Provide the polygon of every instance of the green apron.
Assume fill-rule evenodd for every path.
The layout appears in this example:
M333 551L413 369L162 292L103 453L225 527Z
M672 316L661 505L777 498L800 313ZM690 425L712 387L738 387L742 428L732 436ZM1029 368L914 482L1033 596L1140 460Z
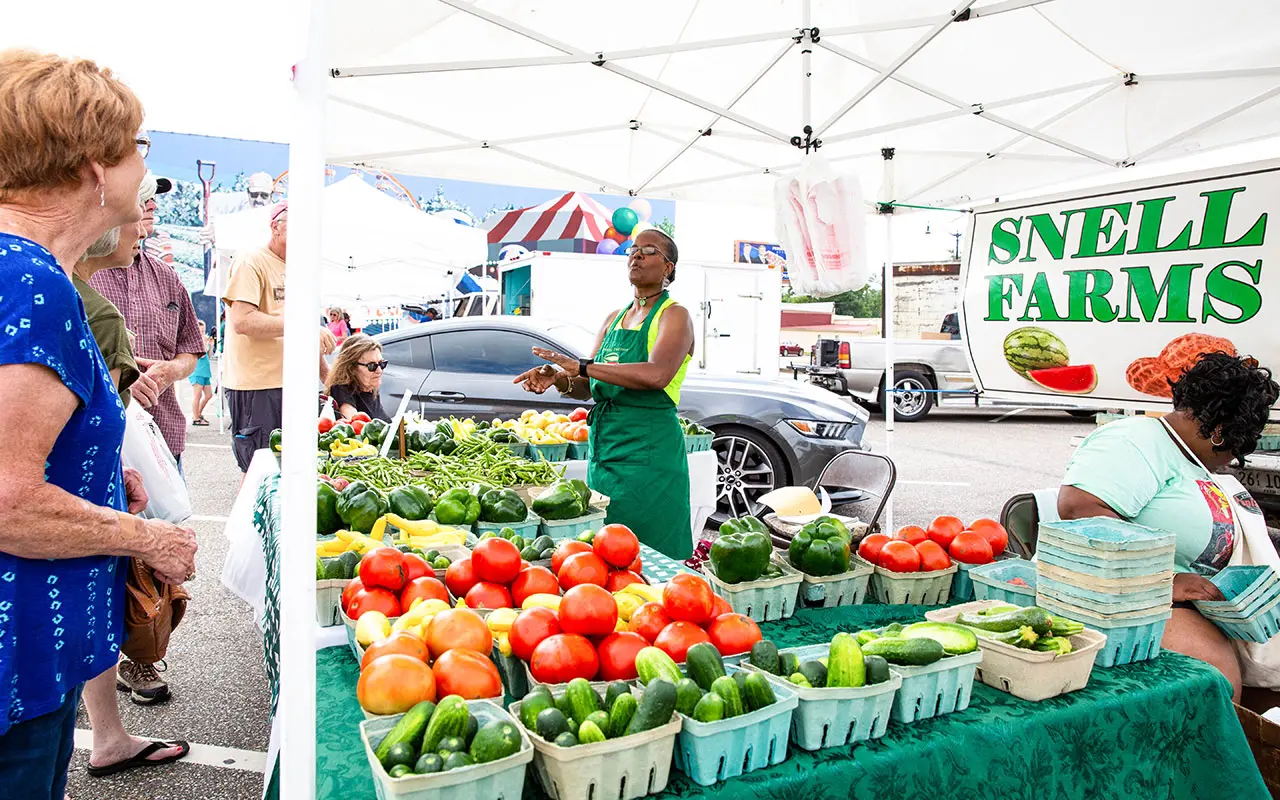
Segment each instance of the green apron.
M588 484L611 499L606 522L628 525L644 543L674 559L682 560L692 556L690 485L683 430L678 421L675 403L665 390L632 390L591 379L591 392L595 403L589 415L590 433ZM644 363L649 359L649 332L659 309L668 301L667 292L660 294L639 330L627 330L620 325L631 305L621 311L605 336L594 361L601 363Z

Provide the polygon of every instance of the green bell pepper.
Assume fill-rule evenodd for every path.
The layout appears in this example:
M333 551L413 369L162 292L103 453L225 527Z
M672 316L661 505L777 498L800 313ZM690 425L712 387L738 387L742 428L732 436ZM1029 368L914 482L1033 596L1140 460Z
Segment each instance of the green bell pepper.
M269 438L269 448L272 453L282 453L282 430L278 428L272 431Z
M343 522L336 509L339 493L327 482L322 480L317 483L317 534L322 535L328 535L342 527Z
M840 574L849 570L850 544L847 528L836 519L824 517L806 525L795 534L788 549L788 555L791 565L807 574L818 576L826 576Z
M341 440L341 437L335 434L336 428L329 432L319 436L318 441L318 449L327 454L330 452L331 446L334 443Z
M455 488L449 490L440 496L435 508L435 514L438 521L446 525L460 525L469 526L476 522L479 517L481 509L480 501L465 488Z
M587 507L581 494L567 481L561 480L545 489L533 500L532 510L544 519L551 520L563 520L583 516Z
M480 501L481 506L480 519L486 522L499 523L508 523L523 522L528 517L528 510L524 502L518 494L511 489L490 489L482 494Z
M518 435L513 431L506 429L499 428L492 430L489 434L490 440L496 443L509 444L517 444L522 441Z
M389 426L386 422L376 419L369 422L363 427L360 438L374 447L379 447L384 443L389 430Z
M769 535L769 531L761 520L753 516L747 516L739 518L730 518L720 525L719 531L721 535L746 533L753 532Z
M435 432L428 434L420 434L425 438L422 449L432 454L447 455L456 449L456 442L451 438L439 432Z
M339 438L344 439L355 438L356 435L354 429L350 424L340 423L330 429L329 434L335 435Z
M582 504L585 514L589 508L592 496L592 491L584 480L576 479L568 479L567 482L574 491L578 494L582 501Z
M395 488L388 495L389 511L407 520L413 521L426 519L430 515L435 503L434 498L430 492L419 486L410 485Z
M442 420L437 422L435 429L435 432L449 439L454 439L454 431L451 424L448 421Z
M339 496L335 506L340 519L348 525L350 530L369 534L375 522L389 511L389 504L385 495L380 491L360 481L356 481L348 485Z
M725 583L733 584L758 580L769 566L772 552L772 542L767 534L754 530L723 532L711 546L709 557L716 576ZM721 526L727 525L736 520L731 520Z

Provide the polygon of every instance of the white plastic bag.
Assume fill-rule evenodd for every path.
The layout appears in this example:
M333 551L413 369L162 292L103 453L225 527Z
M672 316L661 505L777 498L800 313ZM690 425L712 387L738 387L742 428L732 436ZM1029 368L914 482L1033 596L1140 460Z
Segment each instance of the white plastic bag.
M122 464L139 472L148 497L148 505L140 515L144 518L156 518L177 524L184 522L193 514L186 484L178 470L176 461L151 415L137 403L133 401L126 410L126 426L122 451Z
M1251 565L1268 566L1280 574L1280 556L1270 538L1263 515L1253 504L1251 509L1243 509L1238 498L1249 495L1237 478L1228 474L1216 474L1211 477L1230 500L1238 537L1229 565ZM1280 690L1280 635L1264 643L1256 643L1232 640L1240 659L1243 685Z
M787 254L788 273L792 288L796 293L823 297L863 288L870 276L866 253L865 207L859 180L854 176L837 172L821 155L810 154L803 157L798 174L780 179L775 188L775 207L777 234Z

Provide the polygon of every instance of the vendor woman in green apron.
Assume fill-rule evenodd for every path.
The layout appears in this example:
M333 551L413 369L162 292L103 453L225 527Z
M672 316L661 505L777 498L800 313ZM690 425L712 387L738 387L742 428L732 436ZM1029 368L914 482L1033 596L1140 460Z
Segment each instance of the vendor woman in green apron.
M529 370L514 380L538 395L554 386L564 397L595 400L590 415L590 451L587 484L611 499L607 521L629 526L643 542L674 559L683 560L692 554L690 486L683 430L676 416L680 390L694 347L694 329L689 312L670 298L665 288L674 280L679 252L674 241L662 231L652 228L640 232L627 252L630 282L634 289L634 301L608 317L597 336L593 358L578 359L538 347L533 354L554 364Z

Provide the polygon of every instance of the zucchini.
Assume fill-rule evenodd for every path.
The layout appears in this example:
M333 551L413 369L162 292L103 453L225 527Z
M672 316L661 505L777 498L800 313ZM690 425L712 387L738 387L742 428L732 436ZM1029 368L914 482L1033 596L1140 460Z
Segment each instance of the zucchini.
M437 773L443 770L443 760L436 752L420 755L413 767L414 774L430 774Z
M743 695L748 711L754 711L769 706L776 702L776 696L767 679L761 673L753 672L746 677L746 686Z
M1051 652L1057 655L1066 655L1072 652L1072 645L1067 637L1053 636L1040 638L1033 646L1034 650L1042 652Z
M1007 632L1028 625L1040 636L1048 636L1052 630L1052 621L1049 614L1040 608L1032 607L1004 613L987 615L973 614L961 614L956 621L961 625L999 633Z
M387 759L391 748L399 744L409 744L416 753L429 722L436 708L435 704L429 701L424 701L415 705L400 718L392 729L379 744L375 751L375 755L379 762L388 768Z
M606 689L606 694L604 700L604 708L607 712L612 709L614 703L618 697L631 694L629 685L625 682L620 680L611 682Z
M1002 633L995 633L977 630L976 634L983 639L1022 648L1032 648L1040 637L1028 626L1024 626L1018 629Z
M864 656L865 675L866 685L872 685L882 683L889 680L891 676L887 662L883 657L874 655Z
M573 732L566 730L555 738L553 744L560 747L571 747L579 744L577 737Z
M742 715L744 711L741 696L737 682L732 677L723 676L714 680L709 690L720 696L725 705L725 717L730 718Z
M703 690L690 678L683 678L676 684L677 698L677 709L681 714L691 715L694 707L704 694Z
M521 744L520 732L512 722L505 720L494 720L479 728L469 747L469 753L473 761L478 764L487 763L514 755L520 750Z
M667 653L656 647L644 647L637 653L635 661L637 673L641 683L647 687L654 679L661 679L669 683L673 686L684 676L676 664Z
M584 678L574 678L568 684L565 694L572 718L581 722L587 720L592 713L602 710L600 698L588 681ZM582 739L580 733L578 739Z
M553 741L562 733L570 730L570 724L566 716L558 708L547 708L540 712L536 719L536 733L547 741Z
M1081 623L1061 617L1051 616L1051 635L1055 637L1068 637L1081 634L1085 626Z
M420 754L433 753L439 749L440 742L447 736L460 737L465 734L470 714L464 699L456 695L449 695L439 701L424 732Z
M798 672L805 677L811 687L816 688L824 688L828 686L828 668L817 661L806 661L801 663Z
M608 738L617 738L623 734L638 709L638 701L634 695L629 692L616 697L608 713L607 728L603 729Z
M452 752L444 759L443 768L446 771L471 766L475 763L468 754L461 752Z
M864 655L878 655L891 663L912 666L921 666L931 664L941 659L945 654L943 646L935 640L927 638L912 639L900 637L883 637L867 644L861 649Z
M723 700L718 694L708 693L699 700L693 710L692 716L695 721L704 723L716 722L724 719L725 704Z
M521 722L527 729L536 731L536 721L538 716L543 710L556 707L549 693L530 691L521 701L519 714Z
M646 686L644 693L639 702L637 710L622 735L640 733L669 723L676 707L677 695L674 684L662 679L656 679Z
M806 677L798 672L789 676L788 681L793 684L805 688L813 688Z
M779 652L779 675L788 676L798 671L800 662L798 657L792 652Z
M855 635L842 632L833 637L829 646L827 667L822 676L822 685L830 687L851 688L863 686L866 681L863 653ZM802 671L815 687L819 686L810 673L804 672L802 664Z
M980 615L985 616L996 615L1021 610L1021 607L1010 605L995 605L977 612Z
M686 671L702 690L708 691L715 680L726 675L721 655L714 645L708 642L700 642L689 648L686 657Z
M913 624L904 628L901 635L905 638L930 638L940 643L946 653L954 655L971 653L978 648L977 638L972 629L964 626L951 623L926 621Z
M752 646L749 656L749 660L752 665L769 673L776 675L780 673L779 657L776 645L768 639L762 639Z

